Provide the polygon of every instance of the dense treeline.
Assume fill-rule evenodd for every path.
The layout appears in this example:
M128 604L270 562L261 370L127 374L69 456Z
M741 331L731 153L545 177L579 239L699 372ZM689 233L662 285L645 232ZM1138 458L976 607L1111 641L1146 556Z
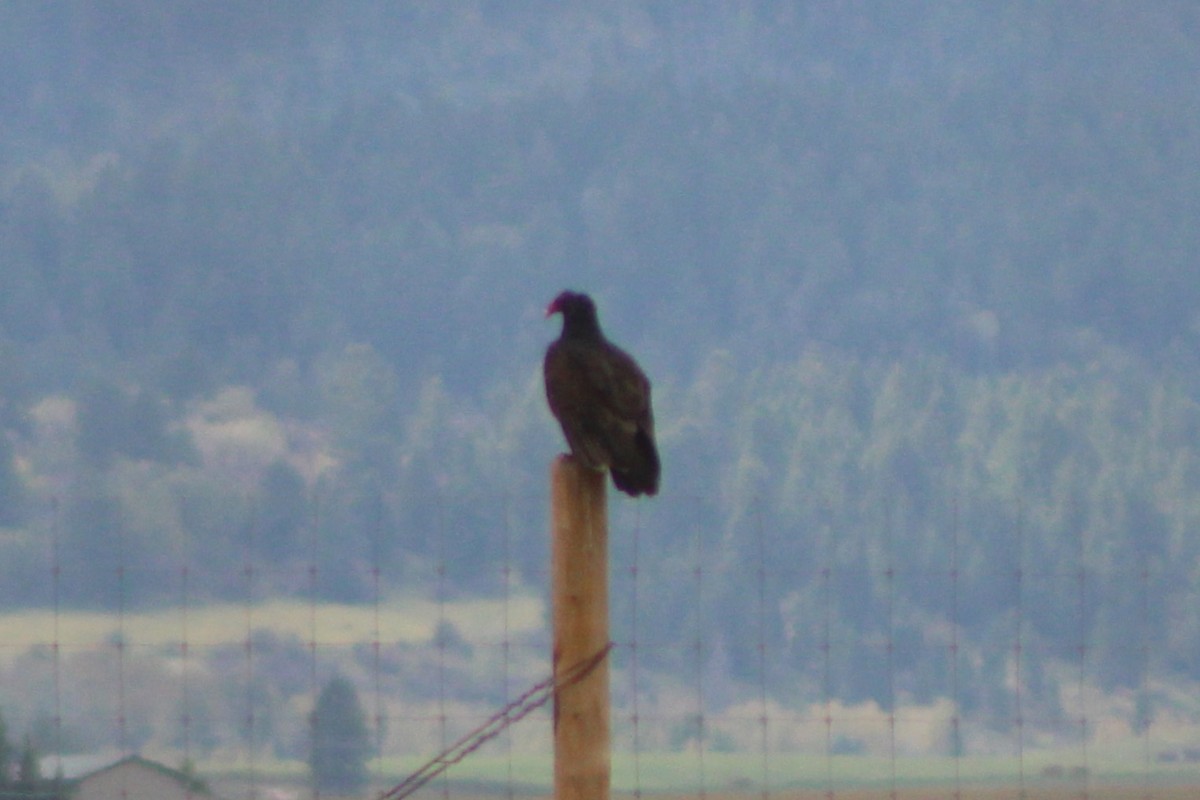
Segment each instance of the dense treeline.
M1200 101L1194 86L1200 28L1191 4L987 5L958 9L792 9L792 3L686 12L647 1L599 11L580 4L347 7L298 6L286 13L130 1L103 12L70 5L9 5L0 10L6 127L0 153L0 517L6 604L43 604L48 540L63 554L62 601L83 606L174 601L183 558L213 597L243 597L248 587L233 563L266 563L256 593L311 591L306 565L318 558L322 597L368 599L376 566L397 585L431 584L442 560L453 592L496 592L504 557L531 583L544 571L544 465L559 444L539 398L540 308L563 285L594 291L612 335L637 352L654 377L666 472L663 498L645 512L641 559L677 579L653 581L646 635L683 644L697 618L727 644L735 674L752 676L756 635L772 643L775 690L806 692L829 637L838 697L894 702L894 690L926 699L946 694L946 627L962 630L964 706L1006 720L1014 611L1022 614L1030 697L1054 707L1053 666L1086 655L1089 673L1106 686L1140 687L1148 673L1200 680L1200 628L1192 623L1199 490L1197 393ZM699 615L685 562L698 546L713 562ZM757 536L770 554L768 597L744 590L764 563ZM891 640L897 686L880 677L879 637ZM240 424L243 456L220 449Z
M878 674L882 642L895 638L899 689L927 699L945 690L949 624L969 632L970 645L1001 659L987 668L1000 670L1017 636L1015 613L1021 613L1023 647L1031 663L1054 660L1077 665L1084 646L1090 675L1108 687L1138 687L1149 670L1199 675L1188 664L1195 645L1188 626L1200 478L1194 446L1200 408L1178 385L1120 358L1023 374L964 376L941 360L924 358L870 365L814 349L792 364L743 375L727 360L715 366L707 386L734 420L719 447L731 455L722 482L734 489L721 511L727 526L711 561L731 580L713 580L711 618L760 619L759 596L746 590L764 564L779 594L767 618L767 642L780 643L792 664L819 674L823 652L812 645L831 638L846 663L836 665L839 694L889 701ZM726 628L727 635L740 635L747 677L755 667L757 626ZM701 414L683 417L689 427L709 428L714 418Z

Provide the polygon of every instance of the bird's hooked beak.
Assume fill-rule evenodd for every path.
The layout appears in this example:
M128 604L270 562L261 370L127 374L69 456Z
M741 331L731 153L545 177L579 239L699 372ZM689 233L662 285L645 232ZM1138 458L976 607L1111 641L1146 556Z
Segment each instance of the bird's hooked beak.
M555 298L547 307L545 311L545 318L547 319L557 313L560 313L562 310L560 306L559 299Z

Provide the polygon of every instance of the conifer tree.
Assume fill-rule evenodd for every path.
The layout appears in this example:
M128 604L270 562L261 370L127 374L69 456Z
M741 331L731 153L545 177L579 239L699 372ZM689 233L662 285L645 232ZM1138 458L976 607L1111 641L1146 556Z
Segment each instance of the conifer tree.
M349 680L341 676L334 676L322 689L312 716L312 748L309 761L313 782L317 791L344 794L360 793L366 786L368 779L367 761L371 752L370 736L365 714L357 692Z

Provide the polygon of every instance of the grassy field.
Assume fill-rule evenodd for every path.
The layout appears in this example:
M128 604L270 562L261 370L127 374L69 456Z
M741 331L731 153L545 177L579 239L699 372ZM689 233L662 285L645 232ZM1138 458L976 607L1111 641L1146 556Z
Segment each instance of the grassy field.
M1046 787L1026 788L1023 794L1019 786L966 788L957 794L951 789L933 787L900 789L893 794L888 790L840 790L831 794L823 790L791 790L772 792L770 797L779 800L937 800L942 797L951 800L1079 800L1083 796L1079 788L1065 787ZM1090 788L1086 795L1087 800L1193 800L1200 795L1200 787L1153 787L1148 790L1140 786ZM707 793L704 800L762 800L762 794ZM451 792L451 800L497 800L497 794L466 794ZM640 795L644 800L696 800L696 795ZM419 793L413 797L423 800L443 797L442 791L438 790ZM613 800L633 800L634 795L613 793ZM350 798L331 798L322 794L323 800L353 800ZM550 797L547 795L537 795L533 797Z
M330 644L372 641L378 624L380 639L393 642L419 642L429 640L441 616L451 623L466 638L493 639L496 621L505 613L501 600L461 600L440 605L425 598L406 598L386 601L377 613L373 606L321 603L314 605L297 599L275 600L251 606L229 603L207 604L184 608L126 612L122 619L112 612L29 610L0 613L0 654L17 655L32 647L56 643L65 648L102 646L120 629L127 643L150 647L177 645L185 633L190 647L194 648L242 642L249 628L268 628L275 633ZM542 627L544 620L542 599L531 596L510 597L507 610L510 635Z
M940 786L899 788L894 794L888 789L863 789L837 790L832 795L823 790L807 789L772 792L770 796L782 800L934 800L947 797L952 800L1080 800L1083 795L1079 786L1055 786L1039 785L1025 788L1024 794L1018 785L985 788L965 787L958 793L951 787ZM1086 800L1193 800L1200 795L1200 786L1184 787L1153 787L1148 790L1142 786L1114 786L1108 787L1088 788ZM762 794L710 794L705 795L706 800L762 800ZM694 799L696 795L653 795L658 800Z
M1018 784L983 786L964 786L957 792L954 786L940 785L898 787L894 793L887 787L857 788L836 788L831 792L821 788L791 788L770 790L766 798L778 800L939 800L1063 800L1193 800L1200 796L1200 785L1125 784L1089 786L1085 795L1082 786L1069 783L1060 784L1032 783L1022 787ZM508 796L506 791L488 791L451 784L447 789L436 782L411 796L417 800L500 800ZM633 793L614 791L611 796L615 800L697 800L699 793ZM762 791L740 792L705 792L703 800L765 800ZM249 797L251 786L227 784L215 787L225 798ZM300 800L309 796L307 789L296 788L276 793ZM525 793L517 791L514 798L551 798L548 792ZM377 797L380 790L374 790L354 800ZM353 800L349 798L335 798L322 794L322 800ZM261 797L263 793L260 785L254 791Z
M800 791L824 789L831 784L837 791L890 789L894 780L896 788L954 789L955 785L987 788L1019 786L1022 768L1013 757L968 757L956 760L944 757L902 758L895 760L871 756L771 755L765 765L758 754L707 753L702 760L694 753L642 753L636 760L628 753L615 754L612 761L613 791L669 796L679 792L694 796L703 789L706 795L725 794L761 795L763 787L788 796ZM549 755L505 757L474 755L448 772L451 784L506 788L509 781L531 793L547 792L553 764ZM1146 765L1139 759L1099 755L1088 766L1086 781L1091 798L1104 787L1143 787L1200 786L1200 764ZM1062 753L1047 751L1027 755L1023 763L1024 782L1030 792L1069 787L1078 793L1085 780L1073 771L1072 752ZM419 765L415 762L385 760L382 773L400 778ZM1043 777L1047 769L1062 766L1061 777Z
M895 765L894 795L891 760L867 757L771 756L764 789L762 759L746 754L706 754L702 770L695 754L648 753L634 761L626 754L613 758L613 798L672 800L702 797L706 800L761 800L765 797L786 800L916 800L920 798L954 798L958 800L1060 800L1189 800L1200 797L1200 768L1152 769L1148 777L1143 764L1099 763L1090 769L1086 779L1067 770L1062 778L1041 777L1039 764L1053 763L1036 758L1026 764L1025 782L1020 781L1014 759L963 758L956 765L953 759L899 759ZM451 770L448 779L437 778L414 796L420 800L500 800L512 792L515 797L549 797L552 762L548 756L502 758L473 756ZM291 772L266 772L259 776L257 790L276 785L297 798L307 798L303 768L299 763ZM374 797L398 783L418 763L386 761L383 765L383 776L368 796ZM227 797L249 796L244 777L214 778L214 785Z

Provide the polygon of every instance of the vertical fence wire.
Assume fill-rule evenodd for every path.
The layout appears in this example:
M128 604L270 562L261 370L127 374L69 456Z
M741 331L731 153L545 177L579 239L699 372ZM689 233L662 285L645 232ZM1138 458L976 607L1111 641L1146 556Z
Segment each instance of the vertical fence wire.
M949 576L950 588L950 641L948 651L950 663L950 701L952 706L950 747L953 760L953 800L962 800L962 763L961 696L959 684L959 629L960 623L959 600L959 554L960 524L959 507L957 498L953 501L952 512Z
M512 563L512 494L506 491L504 496L501 537L502 563L500 568L501 592L503 603L501 615L502 627L501 651L502 695L505 709L511 705L512 664L511 641L512 630L511 613L513 572ZM515 795L514 770L513 732L506 727L503 736L503 746L505 758L505 797L509 800L513 800Z
M190 644L189 616L190 602L190 578L189 557L186 539L181 539L179 545L179 578L180 582L179 607L180 640L178 649L180 668L179 724L184 768L191 771L193 763L192 754L191 727ZM190 800L194 793L190 783L186 786L185 795Z
M822 697L824 713L823 719L825 739L824 744L824 756L826 799L831 800L836 796L833 768L833 696L831 658L832 600L831 571L831 556L827 554L820 571L822 590L822 620L820 649L822 656Z
M373 494L371 516L372 535L371 540L372 562L370 569L372 616L371 639L371 670L373 707L372 726L374 738L375 781L383 786L383 760L385 729L385 711L381 678L382 616L382 602L381 567L383 556L383 506L381 494L377 491Z
M247 761L248 785L248 797L252 800L258 799L258 772L256 760L256 718L254 698L255 694L255 654L254 650L255 614L255 582L256 576L255 551L258 523L257 507L251 503L244 547L243 577L244 581L244 613L245 627L244 650L244 737L244 754Z
M63 727L61 625L61 542L63 521L62 516L63 510L60 498L56 495L51 499L51 561L50 570L52 617L51 641L52 669L54 761L55 769L54 790L56 794L62 794L64 773L63 755L64 747Z
M1078 656L1078 720L1081 768L1079 772L1082 800L1089 800L1090 776L1088 737L1087 667L1088 643L1088 617L1089 605L1087 597L1088 586L1087 571L1087 527L1081 523L1077 532L1078 560L1077 582L1078 586L1078 621L1079 621L1077 650Z
M1150 625L1151 621L1150 608L1150 573L1148 563L1148 556L1142 555L1139 569L1140 585L1139 610L1139 619L1141 631L1140 651L1142 673L1134 710L1135 719L1141 746L1142 768L1142 800L1149 800L1153 797L1151 775L1150 713L1147 706L1150 689L1151 651Z
M307 571L308 579L308 622L309 686L311 707L309 733L310 753L315 753L325 742L319 741L320 731L317 713L320 690L318 667L318 616L320 533L322 518L321 496L314 492L310 536L310 558ZM310 775L313 797L319 799L321 795L321 787L317 773L313 770Z
M641 771L641 736L639 666L639 649L641 643L639 633L640 611L639 601L640 581L640 546L642 531L640 508L633 530L630 562L629 566L630 590L629 645L631 710L633 791L634 800L640 800L642 796Z
M753 512L755 538L757 547L757 568L755 572L757 583L758 636L756 641L759 715L758 721L761 740L761 762L760 795L761 800L769 800L771 794L770 771L770 740L767 680L768 651L767 644L768 632L766 539L760 503L756 503Z
M694 589L694 613L695 635L693 646L694 661L695 725L694 729L697 765L697 797L701 800L705 800L707 792L706 757L706 731L707 727L704 679L705 656L704 627L706 620L704 611L705 583L703 531L697 527L694 538L694 562L693 567Z
M1015 738L1017 763L1018 795L1021 800L1027 798L1025 762L1025 717L1023 703L1023 674L1022 670L1024 650L1023 640L1025 591L1026 590L1024 512L1023 508L1018 508L1015 530L1015 547L1016 561L1013 571L1015 590L1015 604L1014 639L1012 647L1013 670L1015 677L1013 693L1014 711L1013 725Z
M889 515L889 523L885 532L886 541L885 545L886 563L884 574L886 598L886 638L885 642L886 658L887 703L888 707L887 722L888 761L889 777L889 800L897 800L897 754L896 715L897 703L895 665L895 590L896 578L894 554L894 544L895 526L894 515Z
M126 546L123 526L117 526L115 547L118 562L115 569L117 597L117 626L113 644L115 652L117 682L117 707L116 712L118 749L123 757L130 753L128 738L126 684Z
M126 656L127 652L126 631L126 606L127 546L124 526L117 525L116 537L117 564L116 569L117 604L117 628L114 644L116 650L117 672L117 733L118 749L122 757L128 757L131 753L128 735L128 715L126 685ZM124 800L130 796L129 774L123 771L120 776L119 789L120 797Z
M447 590L447 556L446 541L448 529L444 507L440 507L437 519L436 563L435 568L436 577L437 625L434 633L437 656L437 712L438 733L440 740L439 752L444 752L449 744L447 705L447 645L446 630L447 618L446 614ZM441 800L447 800L450 796L449 776L443 775L441 782Z

